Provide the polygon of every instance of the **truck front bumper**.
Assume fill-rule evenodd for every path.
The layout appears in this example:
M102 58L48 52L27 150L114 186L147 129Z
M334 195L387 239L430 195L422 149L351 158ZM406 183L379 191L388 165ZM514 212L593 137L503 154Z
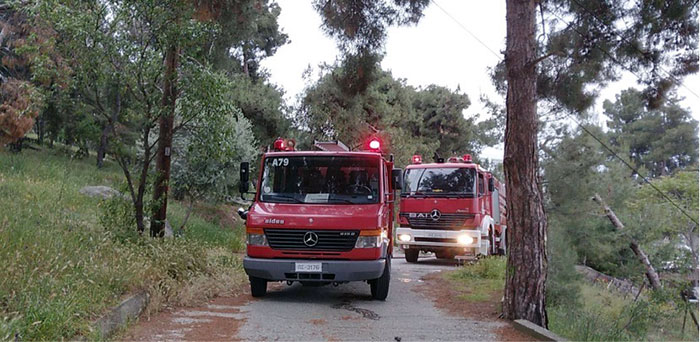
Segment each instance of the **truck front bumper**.
M250 276L273 281L285 281L336 282L361 281L380 278L385 268L386 259L349 261L345 260L299 259L270 259L245 257L243 261L245 272ZM295 263L301 263L318 262L322 263L322 272L318 273L295 272Z
M402 249L428 247L462 248L474 250L480 250L488 247L488 241L481 238L481 231L477 230L428 230L414 229L407 227L399 227L397 230L397 237L401 235L410 235L410 241L396 240L396 244L400 245ZM471 237L471 243L467 244L458 243L458 237L462 235L467 235Z

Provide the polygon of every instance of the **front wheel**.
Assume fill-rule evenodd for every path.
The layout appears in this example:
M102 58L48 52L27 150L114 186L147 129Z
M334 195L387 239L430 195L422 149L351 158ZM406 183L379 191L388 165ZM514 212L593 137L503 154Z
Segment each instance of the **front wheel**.
M405 257L406 261L410 263L414 263L418 261L419 252L421 252L417 249L406 249L405 251L404 249Z
M373 299L380 300L384 301L388 295L390 282L391 264L391 256L386 257L386 263L384 271L381 277L370 281L370 285L371 293Z
M252 277L249 277L251 290L251 293L253 297L261 297L265 296L267 288L267 280L260 278L254 277L250 276Z

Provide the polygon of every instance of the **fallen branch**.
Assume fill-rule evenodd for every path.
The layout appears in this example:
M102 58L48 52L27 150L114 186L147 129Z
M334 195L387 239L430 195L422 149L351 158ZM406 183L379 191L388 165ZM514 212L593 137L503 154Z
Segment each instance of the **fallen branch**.
M630 247L640 262L646 268L646 275L653 290L661 290L661 285L660 280L658 275L645 252L643 251L636 240L631 237ZM624 225L618 218L609 206L604 202L600 196L596 193L592 199L593 200L601 205L604 210L606 215L616 229L626 234Z

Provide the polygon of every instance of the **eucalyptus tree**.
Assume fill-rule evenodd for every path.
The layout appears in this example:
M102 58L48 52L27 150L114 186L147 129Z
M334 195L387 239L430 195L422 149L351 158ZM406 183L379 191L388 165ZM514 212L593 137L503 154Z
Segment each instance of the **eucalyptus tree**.
M216 30L215 24L192 20L179 20L186 13L192 13L192 8L187 1L130 0L70 1L42 0L36 9L53 27L62 38L57 47L70 57L69 63L73 71L73 79L79 92L76 100L110 121L111 139L109 151L122 169L133 205L137 228L142 233L145 229L144 218L147 204L146 194L155 156L155 147L159 141L157 123L169 110L173 110L173 132L203 120L222 120L221 116L235 116L236 110L224 105L224 95L231 86L228 79L213 71L203 57L201 46ZM174 104L163 100L166 90L163 86L166 67L163 63L173 40L177 41L179 62L176 68L180 86L174 94L177 100ZM208 147L215 149L221 147L217 144ZM223 129L227 126L214 125ZM203 109L201 103L208 103Z

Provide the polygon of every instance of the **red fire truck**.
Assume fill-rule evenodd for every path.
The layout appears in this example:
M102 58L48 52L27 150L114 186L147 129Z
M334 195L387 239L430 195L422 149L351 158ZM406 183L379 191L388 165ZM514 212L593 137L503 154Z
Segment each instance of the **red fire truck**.
M489 172L472 162L471 156L467 154L461 157L452 157L446 162L429 163L423 164L421 156L414 156L412 165L407 166L404 172L404 182L401 197L397 242L405 252L405 257L408 262L416 262L420 251L434 252L438 258L452 259L456 256L475 257L481 255L506 254L506 238L505 187Z
M314 142L319 151L295 151L293 140L279 139L275 141L273 150L263 154L254 200L248 211L239 210L239 214L246 220L247 255L244 259L244 268L249 277L252 295L257 298L266 294L268 281L300 282L305 285L339 284L354 281L365 281L369 284L373 298L383 300L388 296L392 255L395 189L401 189L402 170L393 168L393 156L387 159L382 155L381 142L377 137L365 142L363 151L351 151L340 142ZM249 164L241 163L241 193L248 193Z

